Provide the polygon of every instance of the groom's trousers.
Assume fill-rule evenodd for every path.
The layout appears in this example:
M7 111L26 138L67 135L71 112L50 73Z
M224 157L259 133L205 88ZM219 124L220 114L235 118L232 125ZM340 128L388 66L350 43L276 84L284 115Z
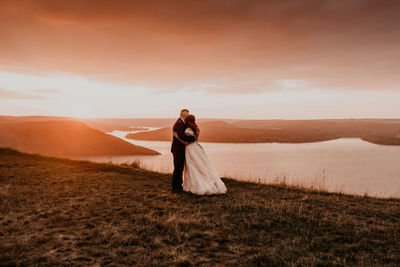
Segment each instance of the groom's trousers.
M183 153L173 153L174 167L172 183L172 190L182 191L183 176L183 174L185 158L185 153L183 150Z

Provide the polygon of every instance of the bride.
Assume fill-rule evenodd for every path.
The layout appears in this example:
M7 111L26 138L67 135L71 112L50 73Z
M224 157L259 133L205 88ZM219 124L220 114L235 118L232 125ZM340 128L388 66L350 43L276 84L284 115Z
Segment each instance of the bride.
M195 115L189 115L185 121L187 127L185 131L185 135L190 135L195 137L196 141L191 143L181 140L174 131L174 135L178 140L186 145L185 156L185 163L183 185L183 191L190 192L200 195L222 194L227 192L226 186L220 178L217 171L212 165L203 148L197 141L199 136L200 130L195 121Z

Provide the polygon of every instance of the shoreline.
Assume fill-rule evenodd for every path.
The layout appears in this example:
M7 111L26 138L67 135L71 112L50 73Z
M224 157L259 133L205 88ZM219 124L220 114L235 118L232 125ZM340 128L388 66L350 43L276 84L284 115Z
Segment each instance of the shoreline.
M285 189L290 189L295 190L301 192L317 194L322 194L329 195L336 194L340 196L354 197L359 198L370 198L382 200L400 200L400 197L392 196L387 197L377 196L370 195L366 193L362 194L350 193L339 191L331 191L324 189L313 188L301 185L289 184L285 182L280 181L276 182L262 182L254 181L236 177L226 176L227 177L220 177L225 180L229 180L240 183L251 184L261 186L270 186ZM151 174L162 175L170 175L173 173L167 172L160 172L147 169L140 167L140 161L135 161L131 163L114 163L110 161L104 162L100 162L84 159L80 159L69 157L46 155L36 153L22 152L12 148L6 147L0 147L0 154L19 154L28 155L32 157L38 157L49 160L62 161L64 160L73 163L75 162L83 164L97 164L100 166L110 167L121 168L126 171L126 168L134 168ZM143 155L143 157L153 157L158 155Z

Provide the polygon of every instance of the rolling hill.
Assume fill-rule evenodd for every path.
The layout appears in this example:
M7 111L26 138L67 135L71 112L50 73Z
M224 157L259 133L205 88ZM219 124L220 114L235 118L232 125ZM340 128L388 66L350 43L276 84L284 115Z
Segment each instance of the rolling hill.
M201 130L199 140L203 142L232 143L252 143L275 142L285 142L289 143L302 142L312 142L329 140L339 138L337 135L323 134L315 135L307 132L297 131L296 132L277 129L256 129L240 128L233 125L233 124L222 121L214 121L210 122L198 123ZM170 141L172 137L172 127L164 128L147 132L141 132L127 135L126 138L138 140Z
M160 153L155 151L141 146L137 146L118 138L89 127L82 122L68 119L64 120L37 120L31 119L27 120L19 119L8 119L4 120L0 120L0 146L6 146L18 149L27 152L39 153L48 155L73 156L118 155L156 155Z
M340 120L240 120L229 123L225 121L211 121L198 124L201 129L200 141L205 142L232 143L262 143L267 142L290 143L300 143L326 141L341 138L359 138L365 141L377 144L390 145L400 145L400 120L396 119L344 119ZM170 141L172 137L172 127L168 127L157 130L132 134L128 134L127 138L138 140Z

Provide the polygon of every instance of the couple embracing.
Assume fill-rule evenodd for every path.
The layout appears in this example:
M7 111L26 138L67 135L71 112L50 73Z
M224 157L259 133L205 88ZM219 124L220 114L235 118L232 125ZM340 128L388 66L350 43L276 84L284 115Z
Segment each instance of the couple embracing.
M172 193L178 193L184 191L199 195L223 194L227 191L226 186L220 178L217 171L212 165L203 148L198 142L200 130L195 121L195 116L190 114L188 109L181 109L180 116L173 126L173 140L171 148L174 160L174 169L172 183Z

